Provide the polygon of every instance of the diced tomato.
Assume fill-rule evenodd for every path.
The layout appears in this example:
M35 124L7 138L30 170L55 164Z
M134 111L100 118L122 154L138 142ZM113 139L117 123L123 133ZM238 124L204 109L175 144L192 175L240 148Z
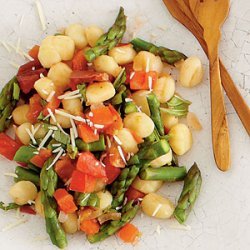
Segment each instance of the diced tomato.
M165 126L164 127L164 131L166 135L169 133L170 129Z
M58 160L55 165L55 171L60 178L65 182L69 180L72 175L72 174L75 169L75 167L71 160L68 158L64 158L59 160Z
M85 58L83 50L79 50L74 56L72 60L72 70L74 71L78 71L76 70L82 71L87 69L87 60Z
M130 64L126 64L124 65L126 74L126 83L129 83L130 81L130 76L133 71L134 71L133 68L133 63L128 63Z
M17 75L20 75L26 72L29 72L42 68L42 66L38 59L36 60L35 60L28 62L25 64L19 67L19 69Z
M157 72L153 71L146 72L142 71L136 71L132 73L131 72L130 81L130 88L133 90L146 90L153 87L155 83L157 80ZM151 86L150 85L150 78L152 79Z
M110 135L114 135L117 131L122 129L123 127L123 123L122 119L120 115L112 105L109 105L109 108L111 112L113 115L113 120L114 120L112 124L105 129L105 133Z
M73 196L66 191L65 189L61 188L60 188L56 190L54 194L54 198L55 198L60 209L62 211L66 213L72 213L76 211L77 209L77 207L74 202Z
M91 127L84 123L80 123L77 127L78 133L80 138L86 143L90 143L96 141L100 140L99 139L99 134L94 132L94 131Z
M85 174L78 170L74 170L71 179L71 181L69 189L73 191L80 192L85 192L90 193L94 191L95 190L96 182L96 178L92 176Z
M86 115L89 120L95 124L104 125L104 127L107 127L112 124L115 120L115 118L111 110L108 106L105 106L98 108L91 111L92 113L91 117L89 114L89 113Z
M30 99L29 108L29 110L26 116L27 116L27 118L31 123L35 123L37 122L37 118L42 110L43 110L43 107L41 103L41 98L38 94L34 94Z
M27 53L34 59L38 59L38 55L40 47L41 46L35 45L30 49L31 50Z
M39 78L40 80L40 74L47 75L47 73L46 69L42 68L40 68L40 69L28 71L26 71L22 73L17 75L17 79L19 83L20 89L21 89L23 93L27 94L28 93L33 89L35 81L36 82Z
M20 207L20 212L23 213L34 215L36 215L36 211L30 206L28 205L24 205Z
M129 43L119 43L116 47L130 46L132 45Z
M106 157L103 161L105 165L105 169L107 178L108 179L107 184L110 184L114 182L121 172L121 169L113 166L110 163L108 157Z
M141 192L136 189L134 189L131 185L128 190L126 192L125 196L127 197L128 201L135 200L137 200L138 198L142 198L146 195L145 194Z
M39 153L38 155L34 155L31 159L30 162L36 166L42 168L44 164L49 157L51 157L52 153L50 149L40 149Z
M99 160L96 159L94 155L90 152L85 152L81 153L77 161L76 169L82 172L83 173L93 176L97 178L106 178L106 174L105 169L102 165Z
M47 103L42 112L44 116L46 116L50 113L48 113L48 109L50 109L54 114L55 109L56 109L60 106L61 102L62 101L55 96L53 96L50 102Z
M92 235L98 233L100 229L100 226L97 220L95 219L92 219L88 220L83 220L80 224L80 230L86 233L86 235Z
M136 243L137 240L140 235L140 233L137 227L136 227L132 224L131 223L127 223L126 225L121 228L117 234L119 238L123 240L126 243Z
M17 150L20 148L21 144L18 143L14 140L4 133L0 133L0 154L7 158L7 159L12 160L13 160L14 157Z
M81 71L77 70L79 71L73 71L70 78L70 82L69 86L70 86L72 90L76 90L78 84L80 84L86 82L103 81L108 81L109 79L109 75L106 73L96 72L92 70L87 70Z
M125 167L125 163L122 158L117 147L117 144L113 142L112 141L111 146L108 150L107 153L108 160L111 165L118 168L123 168ZM125 157L125 154L124 155Z

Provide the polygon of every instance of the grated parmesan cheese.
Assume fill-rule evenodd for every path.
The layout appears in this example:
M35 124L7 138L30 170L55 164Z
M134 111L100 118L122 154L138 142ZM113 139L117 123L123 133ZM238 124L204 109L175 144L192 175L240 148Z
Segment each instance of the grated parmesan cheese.
M56 156L53 161L46 169L47 170L49 170L58 160L61 156L63 154L64 150L62 147Z
M66 135L68 135L63 129L59 123L57 123L57 125L60 131Z
M71 143L73 148L76 146L75 141L74 132L72 128L70 128L70 135Z
M130 98L125 98L125 102L132 102L134 100Z
M75 124L72 118L70 118L71 125L74 133L74 137L77 138L78 136L78 132Z
M57 123L57 121L53 113L50 108L47 108L47 110L53 121L53 122Z
M89 117L93 117L94 116L93 112L89 112L88 116L89 114Z
M104 125L100 124L94 124L94 127L98 129L99 128L100 129L104 128ZM89 125L91 126L91 121Z
M79 121L82 122L80 121L84 122L86 120L84 119L83 118L79 116L75 116L67 113L63 111L57 109L56 108L55 113L63 116L68 118L72 118L74 120Z
M135 73L136 72L132 72L130 75L130 80L134 77Z
M68 93L58 96L58 99L64 99L66 97L73 96L79 93L79 89L71 92L69 92Z
M51 91L46 100L48 102L50 102L52 99L56 92L54 90L52 91Z
M114 140L116 141L118 145L122 145L122 143L119 138L115 135L113 135Z
M53 133L53 131L51 130L49 130L41 142L38 148L39 151L45 144L50 137Z
M18 178L17 174L13 173L4 173L4 176L8 176L16 178Z
M150 91L152 91L152 86L153 88L152 84L153 86L153 80L151 76L148 76L148 86Z
M145 71L148 72L149 72L150 66L150 60L151 59L147 58L146 63L146 67Z
M57 148L52 151L52 153L57 153L63 148L61 146Z
M46 22L45 18L41 4L42 3L38 0L36 1L36 5L39 17L41 24L43 32L44 31L46 30Z
M57 147L61 146L61 143L56 143L51 145L53 146L51 147Z
M37 143L33 135L29 129L27 128L25 128L25 129L29 136L32 141L33 144L37 144Z
M123 151L121 147L121 146L118 145L118 147L117 145L118 151L121 157L125 164L127 164L125 157L123 153Z
M54 126L50 126L47 128L55 131L59 130L58 129L58 127Z
M67 100L80 98L83 96L80 94L76 94L78 95L69 96L62 98L65 100Z
M2 44L6 50L7 50L10 54L11 50L7 44L3 41L1 41Z
M106 139L108 148L112 147L111 146L111 142L109 136L106 136Z
M158 205L152 214L152 217L154 217L162 206L162 204L158 204Z

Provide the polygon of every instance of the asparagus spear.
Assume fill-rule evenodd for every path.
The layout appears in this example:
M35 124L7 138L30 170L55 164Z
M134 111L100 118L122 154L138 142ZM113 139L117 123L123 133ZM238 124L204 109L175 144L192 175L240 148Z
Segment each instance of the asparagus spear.
M82 206L86 206L99 207L100 200L99 199L97 195L98 194L92 193L80 193L76 195L76 201L77 205Z
M117 45L121 40L125 32L126 28L126 17L124 14L124 9L121 7L118 15L113 26L109 29L107 33L103 34L98 40L96 43L95 47L94 47L90 49L85 52L85 57L88 62L91 62L96 58L101 55L105 54L111 49Z
M45 163L42 169L40 177L41 197L42 203L44 207L45 218L46 226L46 230L49 235L52 242L52 243L60 248L65 248L67 245L67 241L65 233L60 224L57 218L56 205L56 203L53 197L54 192L57 185L57 175L52 167L47 170L46 168L52 163L53 159L51 156Z
M159 47L153 44L143 40L139 38L136 38L131 41L131 42L133 45L135 50L138 51L148 51L158 56L160 56L162 61L167 63L171 65L173 65L177 62L183 59L185 60L187 57L182 53L175 50L171 50L167 48L160 46Z
M160 135L163 136L164 134L164 128L161 117L160 110L160 104L155 94L154 93L150 93L147 97L147 101L149 106L151 117L151 118L154 122L157 129Z
M105 240L105 239L114 234L121 228L126 224L132 220L135 216L139 208L139 206L138 204L134 204L133 205L134 201L130 201L123 207L121 219L117 221L111 221L104 225L98 233L93 235L89 235L87 238L90 243L94 243L96 242Z
M138 165L134 165L129 168L124 168L121 172L119 176L116 181L112 184L111 189L111 194L113 195L112 208L116 208L122 204L124 199L125 193L136 177L139 172L140 168L140 166Z
M191 211L198 196L200 191L202 180L201 173L196 163L194 163L192 167L189 170L184 180L184 186L182 192L178 201L177 207L175 208L174 215L177 220L181 224L185 222L190 212Z
M105 142L104 135L100 135L99 140L95 142L90 143L86 143L80 139L78 139L76 140L76 144L77 148L81 151L89 151L93 152L98 151L104 151L106 148Z
M19 99L20 90L18 85L17 82L16 77L13 77L5 86L2 90L0 94L0 132L2 132L6 129L7 129L10 123L10 117L12 112L16 105L16 103Z
M15 173L17 176L18 177L14 178L15 182L22 181L22 180L26 181L30 181L36 185L36 186L40 186L40 179L39 174L31 170L23 168L18 166L17 168L16 166Z
M184 167L168 167L154 168L148 167L150 168L147 168L140 173L140 178L144 180L161 180L170 182L183 180L185 178L186 174L186 168Z
M21 146L17 151L14 157L14 161L26 163L29 163L30 159L35 155L34 152L37 152L37 149L33 147L29 146Z
M124 112L126 115L130 113L138 112L138 110L135 103L132 101L130 102L125 102L124 105Z
M5 211L11 210L14 209L18 209L16 208L21 207L15 203L10 203L6 205L4 202L0 202L0 209L4 210Z
M118 90L117 94L113 97L111 101L112 105L118 105L122 103L123 103L124 97L126 91L126 87L123 85L121 85L118 89Z

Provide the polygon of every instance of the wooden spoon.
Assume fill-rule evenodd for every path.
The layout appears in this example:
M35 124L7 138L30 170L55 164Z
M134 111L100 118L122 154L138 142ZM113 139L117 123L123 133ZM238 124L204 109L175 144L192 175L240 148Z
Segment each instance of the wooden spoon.
M203 38L203 29L197 21L195 17L189 7L189 0L163 0L168 9L174 18L184 25L188 29L190 30L197 39L207 55L207 48L205 40ZM222 84L231 102L235 109L245 128L250 136L250 109L244 99L241 95L238 89L235 85L232 79L222 62L220 60L220 69Z
M189 0L189 4L192 11L203 28L204 32L203 31L204 40L206 41L208 52L208 56L210 63L210 90L211 106L212 128L212 136L213 148L215 160L219 169L223 171L229 170L230 162L230 148L229 133L223 94L221 83L219 61L218 52L220 37L221 36L220 29L226 18L228 14L229 10L229 0Z

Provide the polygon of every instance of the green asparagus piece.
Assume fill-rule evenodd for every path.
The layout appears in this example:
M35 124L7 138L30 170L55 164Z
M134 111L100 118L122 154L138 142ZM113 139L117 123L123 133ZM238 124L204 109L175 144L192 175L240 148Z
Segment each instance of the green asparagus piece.
M80 151L89 151L93 152L98 151L104 151L106 148L105 142L104 135L100 135L99 140L95 142L90 143L86 143L80 139L77 139L76 141L76 145Z
M56 206L57 206L55 201L53 197L53 195L57 185L57 175L54 170L51 166L47 171L47 169L53 161L53 157L50 157L45 163L42 169L40 177L41 197L42 203L44 207L45 218L46 226L47 233L48 233L53 244L59 247L60 248L65 248L67 245L67 241L65 233L60 224L57 218Z
M31 170L23 168L18 166L15 170L15 174L18 176L14 178L15 182L24 181L30 181L36 185L36 186L40 186L40 179L39 174Z
M79 88L80 93L82 96L84 102L86 103L87 100L86 95L86 87L87 87L85 83L81 83L83 84L78 84L77 87L78 90Z
M125 193L136 177L139 172L140 168L140 166L138 165L134 165L128 168L124 168L121 172L119 176L113 184L112 183L111 190L111 194L113 195L112 208L116 208L122 204L124 200L125 194Z
M16 209L20 207L20 206L15 203L10 203L6 205L4 202L0 202L0 209L4 210L5 211Z
M21 146L17 151L14 157L14 161L26 163L29 163L30 159L35 155L34 152L37 152L37 149L33 147L29 146Z
M119 89L121 85L125 83L126 79L126 72L124 67L120 72L118 76L116 78L113 84L114 87L116 91Z
M76 201L77 205L84 207L85 206L99 207L100 201L97 195L98 194L92 193L80 193L76 195Z
M189 170L184 180L184 186L176 207L174 213L175 218L177 219L179 223L183 223L187 220L188 216L192 209L197 198L199 194L202 182L202 180L201 173L196 163L194 163L192 167Z
M149 106L151 117L151 118L154 122L157 129L160 135L163 136L164 134L164 128L163 123L161 118L160 109L160 103L155 94L154 93L150 93L147 97L147 101Z
M138 110L136 104L132 101L130 102L125 102L124 105L124 112L126 115L131 113L138 112Z
M66 145L70 143L70 136L65 134L60 130L59 129L55 131L54 132L54 139L58 142L63 144Z
M13 77L5 86L2 90L0 94L0 132L2 132L9 127L10 121L10 117L15 107L17 102L19 99L20 89L17 83L17 81L16 77Z
M185 167L166 167L154 168L151 167L147 168L140 173L140 178L144 180L159 180L171 182L178 181L180 181L184 179L187 173Z
M160 46L159 47L153 44L143 40L139 38L136 38L131 41L131 42L133 45L135 50L138 51L148 51L156 55L156 56L160 56L161 60L171 65L173 65L177 62L183 59L185 60L187 57L182 53L175 50L171 50L167 48Z
M186 116L189 110L189 105L192 103L189 101L184 99L177 95L175 95L166 103L166 107L164 107L160 108L162 112L169 113L167 114L173 115L179 117L181 117Z
M122 103L123 103L124 97L124 95L126 91L126 87L123 85L121 85L118 90L117 94L113 97L111 101L112 105L118 105Z
M107 33L103 34L98 40L96 43L95 47L94 47L90 49L85 52L85 57L89 63L90 62L91 62L96 58L101 55L105 54L111 49L117 45L121 40L125 32L126 28L126 17L124 14L124 9L121 7L118 15L113 26L109 29Z
M135 216L136 215L138 210L139 210L139 205L137 204L134 205L133 202L135 201L130 201L123 207L121 219L117 221L111 221L104 225L98 233L93 235L89 235L87 238L90 243L93 243L105 240L105 239L114 234L126 224L132 220Z
M68 156L72 159L75 159L77 157L78 153L78 148L75 146L70 145L72 144L68 144L67 147L67 152Z

